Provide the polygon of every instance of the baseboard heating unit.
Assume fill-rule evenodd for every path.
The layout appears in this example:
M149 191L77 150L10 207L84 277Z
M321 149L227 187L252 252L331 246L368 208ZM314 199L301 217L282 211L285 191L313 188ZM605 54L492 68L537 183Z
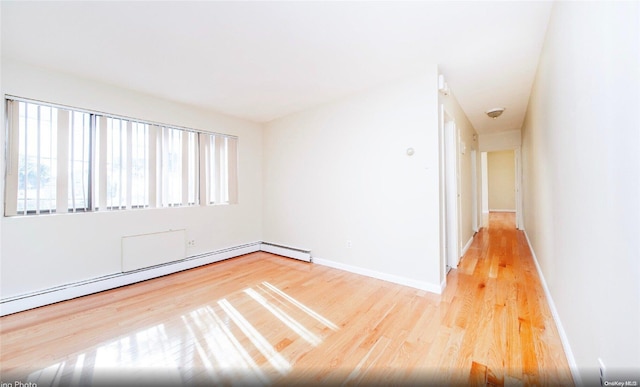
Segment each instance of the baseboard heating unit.
M10 314L37 307L115 288L197 267L246 254L260 251L261 242L256 242L235 246L177 260L183 254L180 246L172 242L175 236L181 237L181 233L171 234L167 241L173 246L170 253L163 260L152 262L145 262L135 259L127 261L123 268L123 272L63 285L3 299L0 300L0 316ZM139 239L137 235L125 243L124 252L124 258L141 256L137 253L148 253L149 243L155 238L148 239L146 235ZM142 265L151 263L155 266L136 268Z
M266 252L300 260L307 262L312 262L311 251L309 250L281 245L265 242L261 242L260 250Z
M311 251L309 250L259 241L222 249L194 256L185 257L185 230L170 230L170 231L147 234L126 236L121 238L121 272L67 284L7 298L0 299L0 316L6 315L41 306L111 289L162 276L254 252L262 251L307 262L312 262Z

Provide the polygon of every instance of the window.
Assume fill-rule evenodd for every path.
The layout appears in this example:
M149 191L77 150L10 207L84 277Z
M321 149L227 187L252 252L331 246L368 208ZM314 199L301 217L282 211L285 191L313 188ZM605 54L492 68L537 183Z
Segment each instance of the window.
M199 132L97 113L82 111L23 99L9 98L7 102L8 133L5 216L34 214L183 206L237 203L237 138L218 134Z
M97 190L95 197L98 204L94 209L112 209L143 208L149 206L148 151L148 124L117 118L99 116L96 127L98 151L97 159L104 161L98 163L96 170L96 183L101 189ZM105 153L101 159L101 152ZM101 175L105 177L101 180Z
M13 161L18 163L17 190L17 210L26 213L48 213L55 211L56 205L57 155L57 109L30 104L20 103L18 108L19 126L17 160Z

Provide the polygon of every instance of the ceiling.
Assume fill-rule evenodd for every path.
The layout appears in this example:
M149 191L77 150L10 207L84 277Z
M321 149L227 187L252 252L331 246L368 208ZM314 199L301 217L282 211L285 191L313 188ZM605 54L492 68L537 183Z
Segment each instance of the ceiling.
M36 2L2 1L2 56L176 101L210 109L257 122L265 122L398 79L417 75L438 64L452 91L477 131L482 134L521 128L552 4L548 2L456 2L182 2ZM497 120L489 119L483 112L494 107L507 107L506 112Z

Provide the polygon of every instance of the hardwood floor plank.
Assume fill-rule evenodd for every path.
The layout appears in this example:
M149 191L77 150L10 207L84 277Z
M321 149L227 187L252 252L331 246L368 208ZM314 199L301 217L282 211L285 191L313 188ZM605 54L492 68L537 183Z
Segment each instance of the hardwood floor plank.
M468 386L487 386L487 368L486 366L476 362L472 362L471 369L469 375Z

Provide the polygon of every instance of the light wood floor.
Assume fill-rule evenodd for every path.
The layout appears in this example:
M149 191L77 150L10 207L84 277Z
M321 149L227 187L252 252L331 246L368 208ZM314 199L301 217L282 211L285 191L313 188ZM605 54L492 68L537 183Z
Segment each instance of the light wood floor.
M0 366L2 382L31 381L43 385L114 385L121 382L151 385L210 384L374 384L573 385L563 349L523 234L514 228L513 214L491 214L490 226L479 233L457 270L449 272L447 288L442 296L329 268L262 253L256 253L149 281L0 318Z

